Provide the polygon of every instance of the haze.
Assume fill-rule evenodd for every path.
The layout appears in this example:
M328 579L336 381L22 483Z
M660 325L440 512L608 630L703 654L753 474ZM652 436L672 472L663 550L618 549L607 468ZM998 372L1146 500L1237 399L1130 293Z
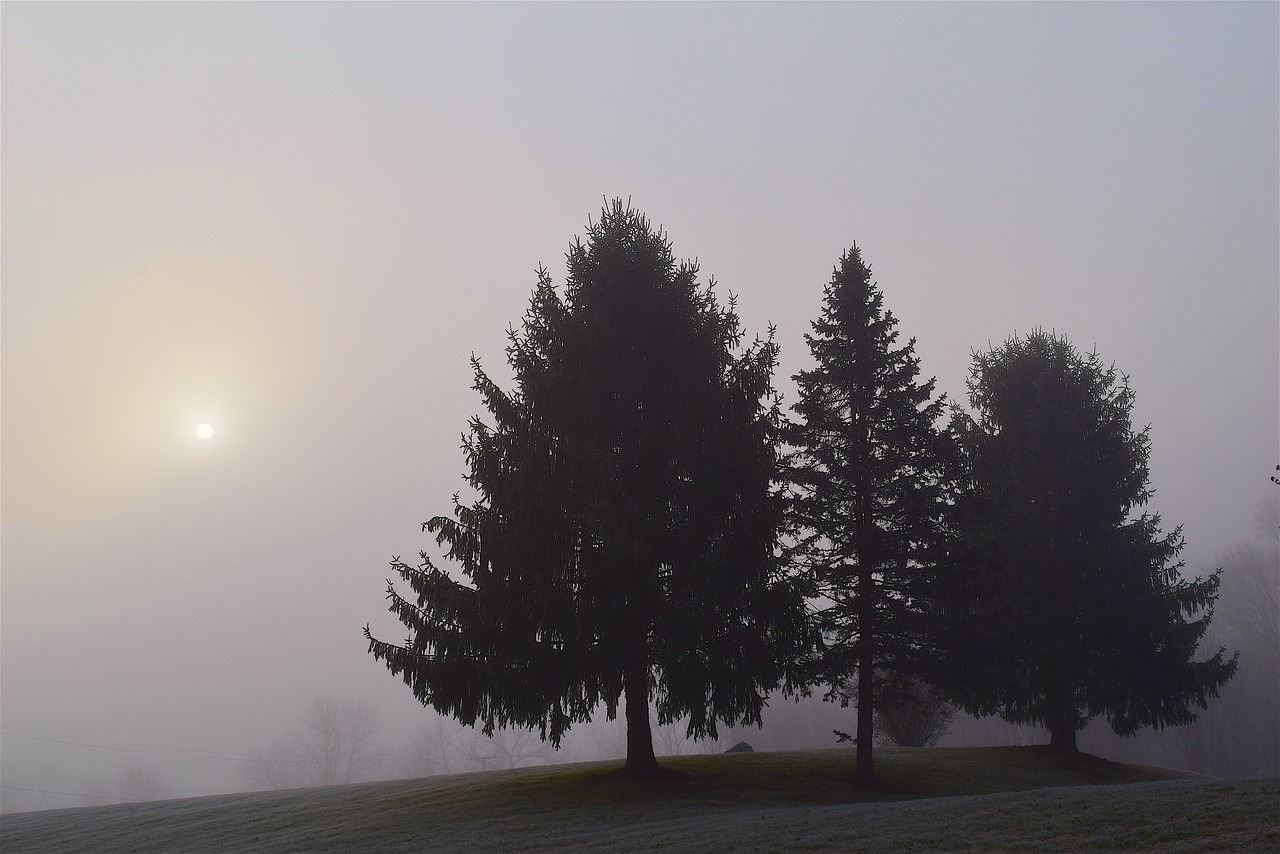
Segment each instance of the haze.
M177 795L244 788L237 759L295 729L314 696L358 697L375 706L391 733L409 733L429 715L366 651L361 626L394 640L403 632L382 602L390 557L435 548L418 527L462 487L461 431L479 407L467 361L472 352L501 377L506 329L524 314L539 262L562 284L564 250L608 197L628 197L737 302L750 334L778 325L780 389L809 361L803 339L839 253L857 241L930 376L961 402L971 352L1038 326L1054 329L1127 372L1137 393L1135 421L1152 424L1152 508L1186 534L1188 571L1206 573L1224 550L1252 538L1280 451L1280 86L1280 5L1258 4L637 5L9 4L2 8L3 354L2 749L6 786L38 788L18 771L85 779L133 758L157 767Z

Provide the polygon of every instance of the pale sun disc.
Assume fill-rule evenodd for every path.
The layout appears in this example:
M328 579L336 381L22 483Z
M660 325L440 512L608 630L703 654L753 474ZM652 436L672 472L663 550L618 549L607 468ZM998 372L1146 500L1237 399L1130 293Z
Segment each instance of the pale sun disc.
M211 438L213 434L213 429L211 425L207 423L201 423L196 429L196 436L202 440L207 440Z

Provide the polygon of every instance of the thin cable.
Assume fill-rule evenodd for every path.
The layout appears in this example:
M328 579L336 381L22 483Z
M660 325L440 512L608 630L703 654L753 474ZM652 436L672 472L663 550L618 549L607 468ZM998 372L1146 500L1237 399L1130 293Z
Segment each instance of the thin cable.
M92 785L104 785L103 778L90 778L70 776L39 771L33 771L11 768L0 768L0 774L7 775L13 774L42 777L48 779L88 783ZM194 796L209 794L207 791L195 789L188 787L163 784L165 790L187 792Z
M190 758L216 759L226 761L253 761L259 758L250 755L223 753L194 749L141 745L128 742L98 743L94 742L107 742L111 740L99 739L91 740L58 733L43 733L37 730L22 730L12 727L1 727L0 734L25 739L118 751ZM29 733L42 733L38 735Z
M251 757L236 755L219 755L185 751L170 748L150 749L123 747L72 740L29 735L9 732L3 732L4 735L34 740L100 749L184 758L192 758L215 759L227 761L249 761Z
M0 789L69 796L75 797L105 799L118 802L141 803L148 802L136 799L120 798L113 796L84 794L86 793L64 792L39 789L34 789L5 785L0 785Z

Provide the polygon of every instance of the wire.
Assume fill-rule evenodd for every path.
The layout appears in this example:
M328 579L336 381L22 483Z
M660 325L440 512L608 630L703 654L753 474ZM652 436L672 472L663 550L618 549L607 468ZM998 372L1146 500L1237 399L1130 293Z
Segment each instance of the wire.
M96 779L55 774L46 772L30 771L21 769L3 768L0 773L7 774L18 774L41 777L57 780L69 780L77 782L83 782L97 785L102 783L102 779Z
M136 799L121 798L113 796L97 795L73 792L64 792L40 789L35 789L5 785L0 785L0 789L49 794L78 797L104 799L118 802L141 803L147 802Z
M188 758L214 759L226 761L254 761L259 758L250 755L226 753L196 749L167 747L140 744L102 739L90 739L58 733L12 727L0 727L0 734L25 739L126 752L141 753Z
M0 768L0 775L19 775L34 776L54 780L66 780L87 783L94 785L103 785L103 778L92 778L80 777L57 774L41 771L34 771L12 768ZM170 785L166 783L163 788L168 791L180 791L188 793L194 796L209 794L209 792L188 787Z

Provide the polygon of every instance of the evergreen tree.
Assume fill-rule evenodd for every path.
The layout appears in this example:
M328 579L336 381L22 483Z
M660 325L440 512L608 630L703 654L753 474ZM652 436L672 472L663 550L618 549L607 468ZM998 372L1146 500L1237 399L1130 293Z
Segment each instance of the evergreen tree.
M1076 752L1076 733L1092 718L1103 715L1117 734L1128 735L1144 727L1188 724L1235 671L1236 663L1219 652L1205 661L1194 661L1197 644L1207 628L1218 589L1218 575L1190 581L1180 577L1181 528L1162 535L1158 514L1132 514L1149 500L1149 427L1135 431L1130 419L1134 395L1125 376L1102 364L1096 353L1084 357L1063 337L1037 331L974 357L968 384L973 416L957 413L952 423L964 453L967 485L956 509L956 526L963 535L943 588L950 612L949 667L952 693L971 714L998 713L1011 722L1047 726L1054 749L1067 758Z
M807 640L802 592L782 571L777 548L783 517L776 438L781 418L771 384L777 349L772 337L745 348L733 301L722 308L709 285L698 286L696 263L675 262L666 236L617 200L567 253L568 282L562 298L543 269L520 331L510 331L507 355L517 387L504 393L473 360L475 383L493 423L474 417L464 447L477 500L424 523L471 582L457 582L423 555L418 568L394 559L392 566L417 594L411 602L389 585L390 609L411 631L403 647L370 638L370 652L409 685L421 702L492 733L495 726L535 727L556 746L571 723L587 720L601 701L612 720L625 693L628 773L657 773L650 726L650 698L655 698L660 725L688 715L690 735L717 737L717 720L730 725L759 723L766 693L776 687L797 688L794 663Z
M795 375L800 401L792 408L802 419L789 430L795 547L791 557L811 574L819 607L816 620L824 643L816 675L847 703L850 680L856 675L857 734L857 780L871 783L876 675L921 671L918 655L924 634L922 603L931 566L937 557L948 470L946 443L935 426L945 405L943 397L934 398L934 379L919 383L919 361L914 352L914 338L899 346L896 317L884 308L882 295L856 245L845 253L825 290L822 313L806 340L818 366Z

